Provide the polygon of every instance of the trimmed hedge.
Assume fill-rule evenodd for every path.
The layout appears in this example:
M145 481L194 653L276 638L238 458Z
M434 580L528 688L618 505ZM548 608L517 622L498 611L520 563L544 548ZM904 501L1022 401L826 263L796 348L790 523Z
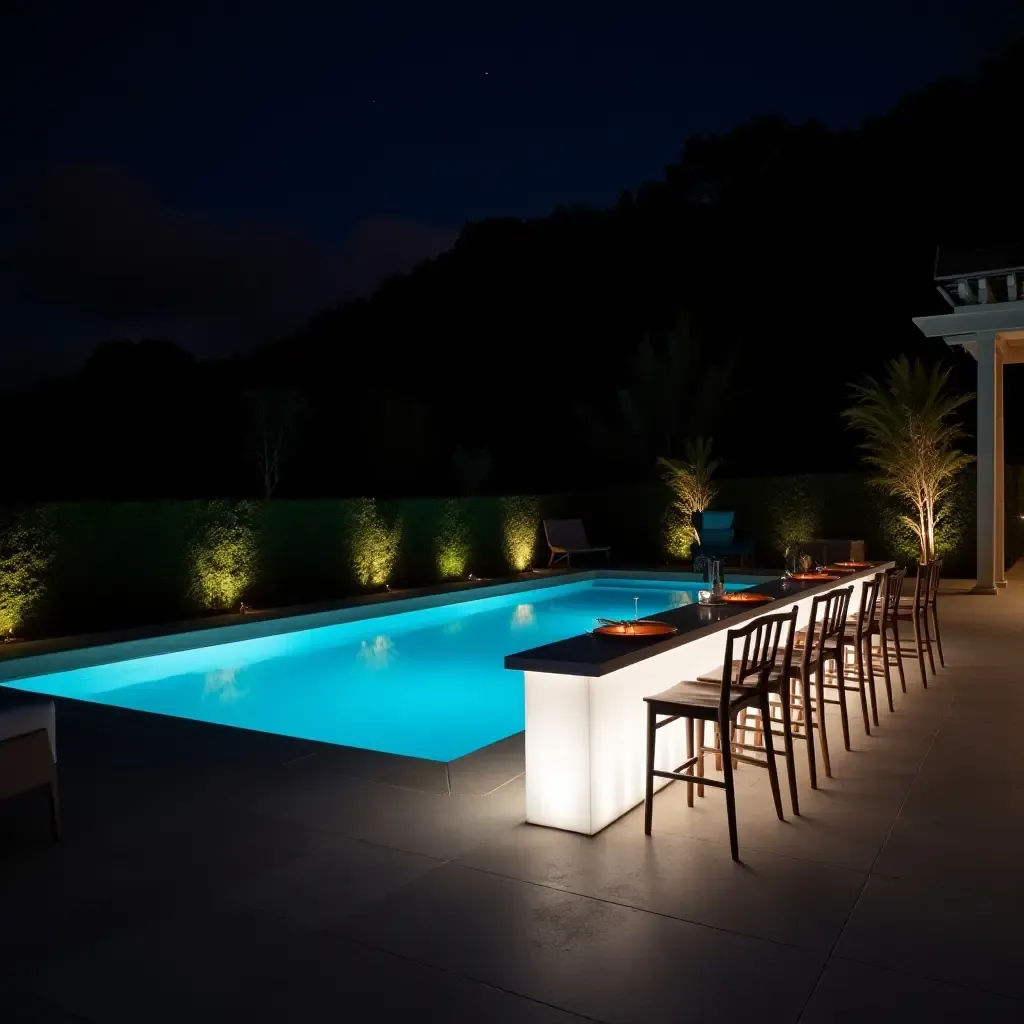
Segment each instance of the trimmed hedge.
M505 576L526 556L533 536L533 565L548 561L539 526L543 518L582 517L593 544L611 544L617 564L680 564L669 552L666 524L672 495L662 484L535 497L428 499L374 502L370 499L251 502L206 501L62 502L44 506L0 507L0 603L15 633L26 636L90 631L186 618L212 610L237 607L239 599L259 608L333 600L382 585L415 586L466 575ZM913 561L917 545L899 522L898 509L856 473L721 480L715 507L736 510L738 529L752 539L761 565L782 567L785 545L811 536L865 539L871 556ZM964 473L943 534L947 575L974 575L974 477ZM1007 468L1007 551L1011 558L1024 552L1024 472Z

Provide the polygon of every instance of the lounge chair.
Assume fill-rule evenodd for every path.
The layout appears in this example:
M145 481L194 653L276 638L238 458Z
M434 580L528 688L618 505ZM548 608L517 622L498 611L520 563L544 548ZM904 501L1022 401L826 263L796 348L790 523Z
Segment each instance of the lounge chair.
M546 539L550 550L549 567L564 558L567 567L571 567L571 556L580 554L605 553L607 559L610 563L610 546L596 547L590 545L581 519L544 520L543 525Z
M737 539L733 525L735 513L731 511L708 510L701 513L694 513L694 525L700 541L692 546L691 553L694 558L700 555L715 558L739 557L742 566L744 558L753 555L753 546L751 542Z
M0 799L5 799L38 787L48 787L51 823L54 840L60 837L60 823L57 784L55 743L55 709L52 701L35 699L0 687Z

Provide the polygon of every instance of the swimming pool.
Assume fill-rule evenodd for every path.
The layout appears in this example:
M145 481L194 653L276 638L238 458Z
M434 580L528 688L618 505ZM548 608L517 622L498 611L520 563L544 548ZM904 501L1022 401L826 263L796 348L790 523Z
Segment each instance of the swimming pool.
M10 681L18 689L313 740L448 762L524 729L523 675L503 668L504 656L585 632L597 617L620 618L643 617L696 601L701 583L676 578L650 579L609 577L546 585L382 615L369 608L364 617L345 622L79 668ZM754 581L730 581L728 589L741 589Z

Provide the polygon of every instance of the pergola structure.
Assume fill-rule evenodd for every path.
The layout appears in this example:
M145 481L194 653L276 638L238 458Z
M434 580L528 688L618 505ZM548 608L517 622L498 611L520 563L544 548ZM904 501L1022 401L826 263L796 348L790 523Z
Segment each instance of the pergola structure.
M975 592L993 594L1006 585L1005 572L1003 377L1005 364L1024 362L1024 246L1001 249L939 249L936 259L935 280L938 291L951 308L946 313L912 318L917 327L928 337L941 337L951 346L960 346L972 354L977 362L977 578Z

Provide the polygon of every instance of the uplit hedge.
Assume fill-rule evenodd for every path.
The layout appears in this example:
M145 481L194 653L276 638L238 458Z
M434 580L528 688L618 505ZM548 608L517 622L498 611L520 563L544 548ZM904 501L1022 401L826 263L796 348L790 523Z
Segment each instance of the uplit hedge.
M28 506L0 509L0 640L14 638L31 626L45 595L50 576L49 570L53 555L53 535L52 516L49 508Z
M542 518L581 517L593 544L610 544L617 565L680 565L686 553L673 530L668 489L654 485L544 496L386 501L367 499L253 502L195 501L131 503L65 502L33 507L0 508L0 629L24 636L53 635L183 619L217 610L237 608L241 600L256 608L317 603L382 588L425 585L469 576L496 577L548 561L540 529ZM913 561L917 549L901 531L897 509L870 487L860 473L722 480L715 507L735 510L737 530L753 540L759 564L780 568L787 545L814 537L864 539L870 556ZM974 477L965 472L939 540L948 576L974 574ZM1012 558L1023 553L1024 472L1007 473L1007 550Z

